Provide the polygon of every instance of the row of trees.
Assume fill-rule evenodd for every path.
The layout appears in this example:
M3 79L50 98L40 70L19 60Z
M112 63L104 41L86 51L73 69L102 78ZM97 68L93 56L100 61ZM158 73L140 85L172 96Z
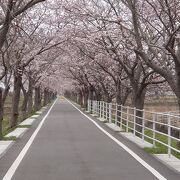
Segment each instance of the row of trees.
M111 102L115 97L117 103L125 105L128 95L131 95L132 105L138 109L143 109L145 98L149 88L153 88L161 87L165 90L170 88L172 92L176 95L179 107L180 107L180 26L179 22L180 16L180 5L179 0L86 0L79 0L71 2L70 0L65 8L67 15L72 22L72 26L76 33L69 43L71 51L69 51L71 62L66 63L66 67L68 72L66 76L74 80L75 85L75 89L71 94L78 94L79 103L87 107L87 98ZM142 116L141 111L137 111L137 116ZM137 118L138 123L142 123L141 119ZM66 94L70 94L68 91Z
M3 1L0 1L0 65L0 80L3 85L0 89L0 139L3 139L3 123L4 107L7 97L12 93L12 100L11 115L9 125L10 129L16 127L21 114L21 119L25 119L35 111L39 110L43 105L47 105L52 99L54 99L57 93L57 86L52 86L51 78L57 70L57 67L53 67L53 65L57 60L60 53L59 47L64 40L54 36L54 33L57 29L54 22L50 22L50 14L53 15L54 11L48 9L48 3L43 0L7 0ZM22 104L20 108L20 99L23 99Z

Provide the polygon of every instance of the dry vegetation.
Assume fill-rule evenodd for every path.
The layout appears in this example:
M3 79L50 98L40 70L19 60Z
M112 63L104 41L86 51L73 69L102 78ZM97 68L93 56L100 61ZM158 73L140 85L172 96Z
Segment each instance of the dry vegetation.
M178 108L177 98L174 96L162 96L158 98L154 97L150 98L145 101L145 110L149 111L158 112L178 112L179 109Z

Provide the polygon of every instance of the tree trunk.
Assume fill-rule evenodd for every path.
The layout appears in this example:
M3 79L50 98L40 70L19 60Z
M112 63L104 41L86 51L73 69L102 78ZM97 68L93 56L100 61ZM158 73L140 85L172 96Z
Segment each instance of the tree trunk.
M19 114L19 110L20 94L21 88L22 78L20 74L18 74L14 76L14 89L12 103L12 112L10 122L10 127L12 128L16 126L18 121Z
M40 86L38 89L38 98L39 96L38 101L38 110L40 110L42 106L41 104L42 100L42 94Z
M122 105L122 100L121 95L120 88L117 87L116 92L116 104L118 105ZM121 112L121 107L119 106L117 106L117 122L120 122ZM119 125L119 123L116 124Z
M104 101L108 103L111 103L112 101L112 99L108 93L109 92L104 92Z
M118 81L116 85L116 103L118 104L122 104L122 99L121 88L119 84L121 82Z
M52 101L52 95L53 95L52 91L49 91L49 103L53 102Z
M2 98L3 103L3 107L5 102L10 89L10 88L11 87L7 86L4 91L3 96L3 100Z
M88 99L91 100L93 100L93 93L94 91L92 86L90 87L89 88L89 95Z
M47 89L44 89L44 95L43 106L46 106L48 103L48 93Z
M2 140L3 136L2 132L3 130L3 124L2 126L3 122L3 96L2 98L3 94L2 96L3 93L1 87L0 90L0 140Z
M142 90L140 90L136 91L136 89L133 93L133 101L132 103L133 105L136 109L136 125L137 123L136 127L136 131L141 132L142 132L142 127L141 127L142 125L143 119L142 121L143 113L144 105L146 90L144 89ZM138 132L137 134L139 135ZM140 124L141 126L139 126Z
M178 102L179 108L179 113L180 111L180 63L176 63L176 68L175 66L176 74L176 80L177 78L176 82L177 86L176 84L177 89L175 94L176 94Z
M3 23L3 25L0 29L0 50L1 50L3 46L6 39L6 36L8 32L9 28L9 22L7 19L7 23L6 21L4 25Z
M32 75L29 75L29 79L28 90L28 98L27 109L28 115L31 115L33 111L33 84L34 86L33 80L31 76Z
M39 87L35 87L35 93L34 106L34 110L37 111L41 108L41 100L40 87L38 86Z
M28 115L31 115L33 111L33 89L31 89L33 88L29 89L28 98L28 102L27 107Z
M177 95L177 99L179 110L179 115L180 113L180 93L178 97Z
M89 97L88 92L86 89L84 96L84 106L87 110L88 102L88 95Z
M82 108L83 104L83 99L82 92L83 91L79 90L78 97L78 103Z
M28 99L29 95L28 97L28 92L25 92L23 93L24 97L23 102L21 108L22 114L22 118L23 120L27 118L27 111Z
M88 96L88 91L85 87L82 91L83 97L83 106L86 110L87 109L88 103L88 98L89 94Z
M124 94L122 98L122 105L125 105L128 98L131 92L131 89L126 88Z
M47 104L51 102L51 92L49 91L47 91Z
M95 98L94 99L98 101L100 101L102 97L101 98L101 94L100 91L95 91Z

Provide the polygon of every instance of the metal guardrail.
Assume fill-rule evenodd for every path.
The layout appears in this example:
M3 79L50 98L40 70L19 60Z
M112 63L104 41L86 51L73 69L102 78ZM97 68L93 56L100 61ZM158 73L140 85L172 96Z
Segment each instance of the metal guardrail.
M167 152L169 156L170 157L173 152L174 152L180 155L180 117L172 114L172 113L166 114L168 113L159 113L153 112L137 109L134 107L124 106L113 103L109 103L102 101L94 101L88 100L88 111L97 116L104 119L105 120L110 123L114 123L118 126L125 130L127 132L131 132L136 136L140 137L143 141L147 141L153 144L154 147L156 147L157 143L161 144L167 148ZM137 131L137 127L140 127L141 131ZM138 113L141 113L141 116L137 116ZM136 121L138 120L136 119L140 120L142 121Z

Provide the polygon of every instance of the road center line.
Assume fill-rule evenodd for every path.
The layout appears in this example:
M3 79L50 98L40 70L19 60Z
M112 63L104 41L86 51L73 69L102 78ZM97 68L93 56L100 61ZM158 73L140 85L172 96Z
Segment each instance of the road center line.
M157 179L162 180L168 180L165 177L160 174L160 173L147 163L139 156L129 148L117 139L114 137L99 125L91 118L85 114L73 104L67 99L66 99L71 105L87 118L93 123L94 123L97 128L98 128L105 134L115 142L127 152L135 159L143 166L153 174Z
M3 179L4 180L11 180L11 179L15 173L18 167L26 154L28 150L32 144L39 131L44 123L47 117L55 104L57 100L57 98L45 116L36 129L24 147L18 156L9 169Z

